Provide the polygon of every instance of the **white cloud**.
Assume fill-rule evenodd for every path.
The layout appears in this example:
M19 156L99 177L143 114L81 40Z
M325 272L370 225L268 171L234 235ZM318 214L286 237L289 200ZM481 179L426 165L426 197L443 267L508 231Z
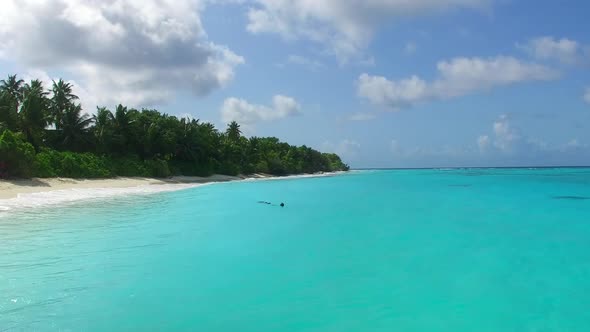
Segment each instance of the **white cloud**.
M287 61L288 63L303 66L313 70L316 70L324 66L322 63L316 60L310 59L306 57L299 55L293 55L293 54L288 56Z
M271 106L252 104L243 99L233 98L226 98L221 109L221 118L224 123L235 121L248 130L252 130L252 127L257 123L263 121L269 121L276 120L300 114L301 112L301 107L295 99L287 96L279 95L274 95Z
M83 112L89 114L93 114L96 110L96 108L99 103L95 96L88 91L80 84L74 80L64 80L72 86L72 91L74 95L78 96L79 100L78 101L82 106ZM61 78L57 77L52 77L46 72L42 70L36 69L29 69L21 78L27 82L34 79L38 79L42 82L45 89L52 89L53 81L57 81Z
M201 24L201 16L206 0L120 0L114 1L84 0L5 0L0 15L0 56L14 61L23 67L66 72L83 85L83 89L92 93L101 104L125 103L134 106L162 103L170 98L176 90L187 89L198 95L205 95L214 90L225 86L233 80L235 67L245 60L227 48L210 42Z
M559 150L563 152L573 151L576 152L580 152L585 155L589 155L590 149L590 145L579 141L577 138L572 138L569 142L562 146Z
M53 82L53 80L57 80L56 78L52 78L48 73L42 70L35 69L31 69L26 72L21 77L24 81L28 83L29 81L37 79L41 81L45 89L51 89Z
M339 142L335 144L329 141L324 142L322 145L322 151L331 153L335 153L345 158L353 158L357 155L360 150L361 146L359 143L354 140L348 139L344 139Z
M542 141L537 139L533 139L521 133L519 129L513 125L510 119L507 115L501 115L492 125L492 136L484 135L480 136L477 142L481 152L499 153L505 155L517 155L521 156L526 155L530 155L544 151L555 149Z
M480 152L486 152L490 145L490 140L489 136L485 135L481 135L480 137L479 135L477 142Z
M409 78L393 81L381 76L374 76L364 73L360 75L358 81L358 95L367 99L374 104L388 107L394 110L410 106L425 101L458 97L479 91L526 81L552 80L560 76L557 72L547 67L533 63L525 62L512 57L498 56L491 58L455 58L449 61L442 61L437 64L439 78L431 82L426 81L415 75Z
M577 41L565 38L557 39L553 37L545 36L543 37L533 38L523 45L516 45L538 59L545 60L556 60L565 64L576 64L582 61L583 52L583 48Z
M470 166L538 166L573 165L587 165L590 160L590 145L584 143L575 138L566 143L546 143L539 139L530 137L520 131L507 115L501 115L490 125L490 133L481 134L472 144L465 146L453 146L449 145L435 146L408 146L402 142L395 139L389 142L390 158L387 163L405 167L418 167L431 166L444 167L455 166L459 167Z
M502 114L498 120L494 122L493 126L493 130L495 137L494 146L500 150L508 152L512 151L516 145L520 143L522 138L518 131L512 127L507 116Z
M584 101L590 104L590 87L586 88L586 89L583 97Z
M366 121L371 120L376 118L376 115L372 113L360 112L352 114L346 118L349 120L352 121Z
M388 106L393 109L397 109L401 107L409 106L414 103L430 98L429 88L426 82L416 76L398 81L391 81L384 77L380 76L373 76L363 73L358 80L358 95L367 99L374 104Z
M492 132L491 136L485 135L480 136L477 141L481 152L486 152L486 157L501 161L503 165L512 165L516 164L525 165L568 165L563 162L575 164L587 164L590 150L590 146L579 141L575 138L564 144L547 143L537 138L532 138L521 132L518 128L514 126L509 117L505 115L501 115L491 126Z
M409 146L400 140L394 139L388 142L388 146L390 153L386 162L390 165L394 164L399 167L448 167L455 166L459 167L472 166L528 166L587 165L590 160L590 145L584 143L575 138L566 143L546 143L539 139L530 137L520 131L507 115L501 115L490 124L490 132L480 135L473 143L463 146L452 146L439 141L434 143L444 143L438 146Z
M377 28L385 22L389 23L406 18L419 16L461 8L474 9L482 9L487 7L493 0L373 0L369 1L353 0L254 0L258 5L250 9L248 13L249 22L246 28L252 33L270 33L279 35L287 40L306 39L326 46L329 52L335 55L344 62L353 57L358 57L370 42Z

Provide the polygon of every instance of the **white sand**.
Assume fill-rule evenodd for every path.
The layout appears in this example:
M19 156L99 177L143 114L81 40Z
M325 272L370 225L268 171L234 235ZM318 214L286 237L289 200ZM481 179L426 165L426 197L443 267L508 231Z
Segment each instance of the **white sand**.
M182 184L199 184L240 180L244 179L244 177L238 177L219 175L215 175L210 177L175 177L163 179L132 177L128 178L123 177L107 179L82 179L52 178L44 179L38 178L30 179L8 180L0 180L0 199L10 199L15 198L21 194L28 194L73 189L86 189L127 188L151 185ZM269 176L260 174L253 176L255 178L263 178Z
M92 199L109 198L133 195L138 195L174 191L192 188L211 183L244 180L269 180L308 177L315 177L332 176L337 173L323 173L319 174L313 174L283 177L275 177L264 174L256 174L248 176L235 176L216 175L209 177L191 177L183 176L164 179L130 177L132 178L90 179L78 179L56 178L43 179L39 178L15 180L0 180L0 217L6 217L8 212L12 210L28 209Z

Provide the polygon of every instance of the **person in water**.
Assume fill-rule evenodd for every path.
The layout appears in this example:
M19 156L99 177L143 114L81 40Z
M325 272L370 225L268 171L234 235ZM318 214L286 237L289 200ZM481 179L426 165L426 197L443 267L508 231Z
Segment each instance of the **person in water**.
M258 201L258 203L263 204L272 205L272 203L271 202L263 201ZM279 203L281 204L278 206L283 207L286 205L284 203Z

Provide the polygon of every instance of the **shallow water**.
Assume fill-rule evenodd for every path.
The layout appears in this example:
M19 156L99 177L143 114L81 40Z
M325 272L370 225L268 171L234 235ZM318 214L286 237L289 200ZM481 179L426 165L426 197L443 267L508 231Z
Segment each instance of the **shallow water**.
M0 331L423 331L590 331L590 214L590 190L590 169L468 169L444 170L364 171L334 177L226 183L150 195L115 196L51 207L13 209L0 217ZM260 201L286 202L286 208L256 203Z

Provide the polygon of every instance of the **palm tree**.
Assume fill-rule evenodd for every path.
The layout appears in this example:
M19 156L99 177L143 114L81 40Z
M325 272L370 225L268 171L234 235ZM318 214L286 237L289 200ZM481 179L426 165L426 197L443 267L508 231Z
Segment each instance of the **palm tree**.
M137 133L133 131L132 125L133 125L139 113L137 110L133 109L129 110L125 107L123 105L119 104L115 110L114 116L113 135L113 142L116 146L115 148L115 152L126 153L129 146L133 140Z
M216 128L215 127L212 123L207 122L205 123L200 124L200 128L205 132L210 135L217 135L218 133Z
M17 79L17 75L9 75L7 80L0 80L0 92L8 93L11 96L18 102L22 102L23 92L23 87L24 81L21 79Z
M203 164L206 164L210 166L215 163L216 159L218 162L221 153L220 148L221 140L221 136L219 132L212 123L206 122L198 124L197 137L195 144L198 145L199 158L198 161Z
M71 83L66 82L61 79L60 78L57 82L53 81L52 91L53 95L51 100L52 114L52 119L56 125L56 129L60 130L61 118L64 114L67 109L71 107L78 98L78 96L74 95L72 91L73 87Z
M186 160L197 161L198 159L197 155L198 145L194 143L198 141L199 119L182 118L179 122L180 126L181 126L179 134L178 139L177 155Z
M88 138L89 126L93 123L93 118L86 114L82 114L82 109L80 104L76 104L68 107L62 115L60 124L61 130L60 136L61 144L65 149L76 150L80 148L86 143L88 142Z
M22 90L22 103L19 114L21 128L27 139L35 148L37 151L39 146L41 137L48 123L48 112L49 100L40 80L33 80L25 85Z
M236 121L232 121L228 126L226 132L227 136L231 141L235 142L239 141L241 134L240 126Z
M246 143L247 148L245 149L247 153L249 159L253 160L257 160L260 159L261 153L261 146L260 140L259 138L254 136L249 139L247 145Z
M113 142L115 143L117 152L125 152L127 144L127 137L130 124L130 120L128 116L128 112L127 108L120 104L116 107L113 119Z
M17 102L7 93L3 91L0 91L0 123L7 129L14 131L18 131L18 121Z
M18 110L23 98L23 87L24 81L17 78L17 75L9 75L6 80L0 80L0 96L1 100L0 107L0 121L4 121L9 128L15 130Z
M103 153L108 151L108 147L111 140L113 134L114 124L114 117L111 111L104 107L97 107L97 113L93 116L94 128L94 135L97 145L98 150Z

